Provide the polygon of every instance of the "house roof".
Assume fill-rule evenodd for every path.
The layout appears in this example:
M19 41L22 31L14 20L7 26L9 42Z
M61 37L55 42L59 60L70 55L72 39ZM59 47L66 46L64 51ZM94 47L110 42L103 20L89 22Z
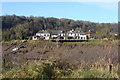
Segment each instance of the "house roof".
M85 35L86 33L83 31L80 32L81 35Z
M46 31L46 30L44 31L40 31L36 33L50 33Z
M85 35L85 32L81 31L82 32L78 31L69 31L66 33L71 33L78 34Z
M35 36L32 37L41 37L39 36L33 35Z
M63 33L63 31L59 30L53 30L52 33L52 35L57 35Z

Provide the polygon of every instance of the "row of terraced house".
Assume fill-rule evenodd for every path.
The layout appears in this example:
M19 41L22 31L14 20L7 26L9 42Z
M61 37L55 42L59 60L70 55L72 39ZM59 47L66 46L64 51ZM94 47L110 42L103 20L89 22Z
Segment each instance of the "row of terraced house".
M35 36L32 37L33 40L43 39L44 40L57 39L73 39L86 40L90 38L90 31L86 33L82 31L79 31L71 30L67 32L65 32L61 30L53 30L50 34L48 31L44 30L37 32Z

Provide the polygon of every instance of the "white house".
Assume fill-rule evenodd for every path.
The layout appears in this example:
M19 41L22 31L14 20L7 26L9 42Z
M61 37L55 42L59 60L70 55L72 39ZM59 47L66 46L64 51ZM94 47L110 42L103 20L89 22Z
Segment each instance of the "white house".
M81 34L79 38L79 39L84 40L88 39L86 38L88 37L84 34Z
M83 32L71 30L72 31L68 31L66 35L68 36L68 39L77 39L86 40L87 38L86 34Z
M36 36L33 36L33 40L37 40L39 38L43 38L45 40L49 40L50 38L50 33L46 31L38 31L40 32L36 33Z
M74 31L74 30L69 31L66 34L63 31L60 30L53 30L50 36L50 33L46 31L39 31L38 33L36 33L36 35L32 37L33 40L38 40L38 39L49 40L50 38L55 39L59 38L59 39L65 39L65 36L67 36L68 37L68 39L80 39L80 40L87 40L87 35L84 32L81 31L81 32L80 31ZM51 36L51 37L50 37Z
M53 30L51 36L52 39L61 38L59 39L64 39L65 33L63 31L57 30Z
M41 37L37 36L34 36L33 35L32 40L37 40Z
M68 40L69 39L75 38L75 34L74 30L70 30L72 31L68 31L66 35L68 36Z

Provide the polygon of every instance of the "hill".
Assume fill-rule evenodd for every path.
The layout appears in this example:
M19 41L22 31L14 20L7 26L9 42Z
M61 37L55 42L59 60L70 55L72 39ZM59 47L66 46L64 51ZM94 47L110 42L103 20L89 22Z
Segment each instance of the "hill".
M106 38L112 38L112 39L114 38L114 34L118 32L118 24L116 23L97 23L86 21L81 21L77 20L77 21L69 19L63 19L65 18L60 19L51 17L46 18L44 17L36 17L32 16L28 17L24 16L8 15L4 16L0 16L1 19L2 17L2 22L3 36L3 40L21 39L29 38L34 35L34 34L40 30L44 30L43 29L50 31L51 30L59 30L57 29L67 31L71 29L76 29L81 30L85 32L88 32L86 31L90 30L94 33L97 34L97 38L100 39L108 37Z

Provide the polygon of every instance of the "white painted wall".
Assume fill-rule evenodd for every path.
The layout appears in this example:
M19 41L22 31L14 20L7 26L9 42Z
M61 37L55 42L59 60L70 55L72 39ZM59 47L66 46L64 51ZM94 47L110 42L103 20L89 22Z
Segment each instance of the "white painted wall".
M41 36L45 38L45 40L49 40L50 38L50 34L48 33L36 33L36 36Z
M62 33L57 35L61 36L59 37L64 37L64 35L66 34Z
M85 35L80 35L80 39L85 40L87 39L87 36Z
M49 40L50 38L51 37L47 36L43 38L45 38L45 40Z
M67 33L68 37L75 37L75 34L73 33L68 33L68 35Z
M51 35L52 39L54 37L58 37L58 35Z
M50 34L48 33L36 33L36 36L50 36Z
M33 40L37 40L37 37L33 36L32 39Z

